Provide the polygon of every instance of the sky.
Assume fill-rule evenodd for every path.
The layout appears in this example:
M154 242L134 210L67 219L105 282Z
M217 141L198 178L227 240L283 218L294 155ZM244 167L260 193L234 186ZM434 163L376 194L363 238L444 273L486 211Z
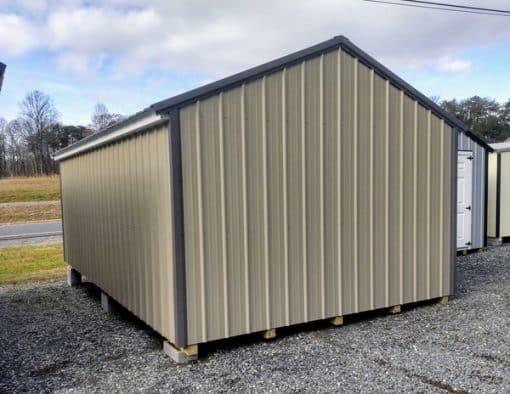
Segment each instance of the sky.
M439 96L443 99L462 98L478 95L506 102L510 97L510 17L477 15L404 7L366 2L361 0L260 0L254 1L232 0L189 0L183 1L153 0L66 1L44 0L0 0L0 61L8 64L0 97L0 117L10 120L18 116L20 103L27 92L37 89L52 97L64 124L88 124L95 104L101 102L112 112L128 115L137 112L155 102L342 34L428 96ZM452 3L506 9L510 9L508 0L447 0Z

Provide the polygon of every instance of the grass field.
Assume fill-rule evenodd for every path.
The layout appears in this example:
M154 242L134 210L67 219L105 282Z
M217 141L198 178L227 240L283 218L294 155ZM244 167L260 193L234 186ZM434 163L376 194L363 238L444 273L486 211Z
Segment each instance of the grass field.
M59 186L59 177L55 175L53 176L27 177L16 177L0 179L0 203L7 202L49 201L60 199Z
M66 265L63 259L62 244L56 245L28 246L4 248L0 249L0 285L42 280L50 280L64 277L66 272Z
M61 218L60 201L50 201L48 202L41 202L17 204L0 204L0 225L37 221L57 219Z

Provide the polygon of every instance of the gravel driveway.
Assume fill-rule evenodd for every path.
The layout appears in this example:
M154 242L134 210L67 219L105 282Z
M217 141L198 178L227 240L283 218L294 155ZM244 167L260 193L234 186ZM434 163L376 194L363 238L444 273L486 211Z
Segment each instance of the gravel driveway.
M321 323L287 330L284 336L272 342L263 342L258 335L206 345L200 361L180 367L163 355L159 336L126 313L109 316L101 310L98 290L90 285L72 289L60 282L4 287L0 288L0 392L38 391L119 392L146 391L270 391L336 391L475 392L510 392L510 245L459 258L458 271L458 296L446 306L431 304L406 309L399 315L372 313L349 319L343 327L333 328Z

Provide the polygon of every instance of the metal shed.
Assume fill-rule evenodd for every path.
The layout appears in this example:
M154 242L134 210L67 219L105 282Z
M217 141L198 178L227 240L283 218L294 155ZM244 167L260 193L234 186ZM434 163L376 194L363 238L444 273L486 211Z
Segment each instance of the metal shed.
M487 174L489 153L492 152L492 148L478 136L469 131L458 131L458 186L457 197L458 201L457 210L457 250L462 251L484 248L487 244L487 207L488 179Z
M491 243L495 244L499 244L504 241L508 241L508 237L510 237L510 142L490 144L494 151L489 155L488 172L488 236Z
M331 318L341 324L342 316L380 308L398 310L402 304L448 296L454 292L454 267L456 252L456 207L457 131L466 130L465 126L346 39L338 36L331 40L158 103L128 119L58 152L54 157L60 161L65 259L71 267L70 282L79 283L81 273L102 289L106 306L112 297L166 338L165 349L178 361L197 356L197 344L259 331L270 337L278 327Z

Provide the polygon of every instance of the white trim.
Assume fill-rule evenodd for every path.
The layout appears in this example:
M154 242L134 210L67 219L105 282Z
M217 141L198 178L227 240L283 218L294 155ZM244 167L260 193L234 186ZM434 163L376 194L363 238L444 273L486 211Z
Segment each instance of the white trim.
M496 143L490 144L490 147L494 149L497 152L503 152L510 151L510 142L508 142L504 141L506 142Z
M53 156L54 160L60 161L76 154L105 144L110 141L118 138L141 130L150 127L159 123L163 120L169 118L166 116L157 114L153 112L146 116L129 123L112 132L108 133L101 137L94 139L89 142L78 146L74 149L69 150L59 154L58 153Z

